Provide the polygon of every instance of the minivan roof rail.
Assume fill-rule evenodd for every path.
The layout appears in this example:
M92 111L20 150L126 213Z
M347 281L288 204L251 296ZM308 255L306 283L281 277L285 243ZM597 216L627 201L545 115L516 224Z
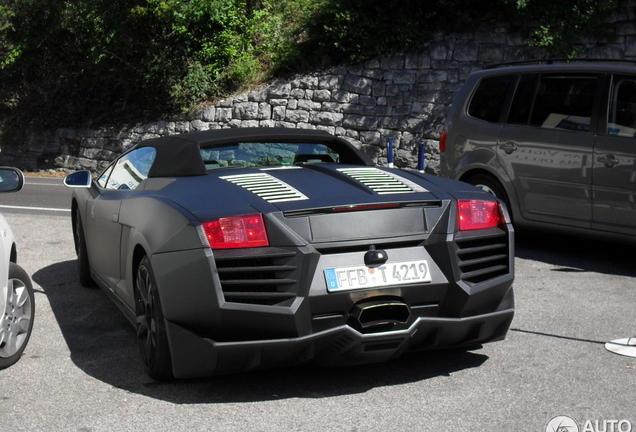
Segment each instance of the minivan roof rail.
M486 66L484 69L493 69L501 67L507 67L511 66L543 64L566 63L578 63L576 62L585 63L627 63L636 66L636 60L614 59L595 59L577 58L573 59L567 58L551 58L547 59L524 60L509 62L499 63Z

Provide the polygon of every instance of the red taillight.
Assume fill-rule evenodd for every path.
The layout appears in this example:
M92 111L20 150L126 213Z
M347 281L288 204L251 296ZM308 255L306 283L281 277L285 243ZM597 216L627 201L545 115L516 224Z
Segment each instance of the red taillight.
M439 143L439 149L441 153L445 152L446 146L447 137L447 133L444 129L441 134L440 136Z
M459 230L464 231L497 227L504 222L498 202L481 200L458 200Z
M202 226L211 248L216 249L243 248L268 246L269 244L264 222L261 214L254 214L252 215L245 215L222 218L218 220L203 223Z

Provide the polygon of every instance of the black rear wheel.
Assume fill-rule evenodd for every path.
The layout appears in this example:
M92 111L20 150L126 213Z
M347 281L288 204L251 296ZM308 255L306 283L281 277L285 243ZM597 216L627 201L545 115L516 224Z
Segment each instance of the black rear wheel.
M155 380L165 380L173 378L171 359L164 319L154 274L148 257L144 256L138 267L134 290L136 307L136 324L138 344L146 372Z
M91 275L86 243L81 219L79 213L75 217L74 232L75 247L77 256L77 267L80 284L85 287L92 288L97 286Z

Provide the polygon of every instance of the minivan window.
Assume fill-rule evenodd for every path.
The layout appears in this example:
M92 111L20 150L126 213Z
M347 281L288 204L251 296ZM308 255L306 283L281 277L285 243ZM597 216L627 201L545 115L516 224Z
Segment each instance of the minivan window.
M514 79L514 75L503 75L483 79L478 86L472 98L468 108L468 115L475 118L495 123L499 122L502 111L510 86Z
M597 75L580 75L546 74L541 76L530 118L530 125L553 129L562 129L580 131L589 131L595 94L599 80Z
M511 106L507 122L509 124L528 125L537 83L538 74L522 74L519 80Z
M612 99L610 103L609 118L607 129L607 134L628 137L634 137L636 133L636 81L631 79L618 79L615 84L612 93Z

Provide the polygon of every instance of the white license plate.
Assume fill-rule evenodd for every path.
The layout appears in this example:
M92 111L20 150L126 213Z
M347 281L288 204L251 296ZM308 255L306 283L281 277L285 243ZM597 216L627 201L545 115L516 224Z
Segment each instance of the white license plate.
M376 268L371 268L364 266L358 266L329 268L324 270L328 291L351 290L376 287L431 282L431 278L427 261L425 260L420 260L416 261L408 261L386 264Z

